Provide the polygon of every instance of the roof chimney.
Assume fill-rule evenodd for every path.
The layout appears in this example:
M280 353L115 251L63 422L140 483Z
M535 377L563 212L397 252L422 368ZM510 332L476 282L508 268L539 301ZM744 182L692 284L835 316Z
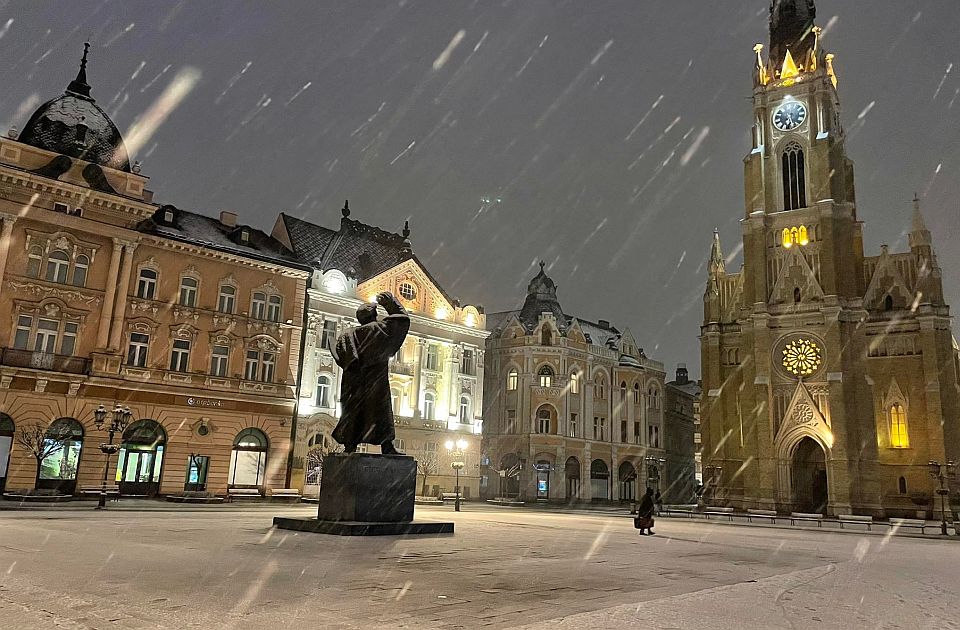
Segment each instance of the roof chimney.
M610 328L611 326L610 322L607 320L600 319L599 321L598 319L598 325L603 328Z
M236 227L237 223L237 214L232 212L226 211L220 211L220 223L225 226L232 228Z
M681 385L685 385L689 382L688 371L685 363L679 363L677 369L676 374L676 378L677 384Z

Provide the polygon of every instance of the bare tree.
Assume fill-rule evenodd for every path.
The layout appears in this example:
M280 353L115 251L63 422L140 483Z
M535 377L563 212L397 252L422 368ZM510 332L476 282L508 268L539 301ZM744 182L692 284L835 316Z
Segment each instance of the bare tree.
M422 489L421 496L427 496L427 480L428 476L437 473L439 463L438 459L437 452L425 451L421 451L416 458L418 476L422 476L423 478L421 489Z
M62 451L73 437L69 431L52 427L48 428L38 424L20 426L16 433L15 439L17 443L29 451L36 461L35 488L39 486L42 462L48 457Z

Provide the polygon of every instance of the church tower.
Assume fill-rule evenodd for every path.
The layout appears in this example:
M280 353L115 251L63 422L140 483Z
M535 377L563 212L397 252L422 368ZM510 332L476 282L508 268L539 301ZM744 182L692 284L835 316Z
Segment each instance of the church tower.
M726 271L717 233L711 251L701 339L705 397L702 405L705 483L716 499L740 507L867 514L910 513L904 495L928 489L921 464L958 456L956 360L932 239L915 201L909 253L865 257L855 195L853 163L848 159L833 55L824 48L813 0L772 0L768 56L762 44L755 45L752 148L744 160L745 210L742 222L743 268L738 274ZM943 414L946 399L952 415Z

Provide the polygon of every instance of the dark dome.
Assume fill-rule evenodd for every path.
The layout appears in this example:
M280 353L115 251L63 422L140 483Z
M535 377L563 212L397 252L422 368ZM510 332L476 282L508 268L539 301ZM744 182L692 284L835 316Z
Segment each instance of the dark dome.
M130 172L130 167L128 155L120 133L116 126L90 95L90 87L86 82L86 50L76 79L70 83L65 93L45 103L36 110L26 124L18 139L25 144L111 168Z

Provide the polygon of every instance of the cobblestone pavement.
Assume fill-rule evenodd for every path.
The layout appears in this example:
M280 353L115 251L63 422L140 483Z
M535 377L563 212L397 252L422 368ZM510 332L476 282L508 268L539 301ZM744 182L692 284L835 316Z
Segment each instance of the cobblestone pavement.
M272 514L309 515L309 506L197 511L60 511L0 513L0 627L7 628L411 628L781 628L960 628L957 576L960 542L661 519L655 537L638 537L629 519L614 514L558 513L468 506L459 514L445 507L418 507L418 520L456 520L456 535L407 538L345 538L272 530Z

